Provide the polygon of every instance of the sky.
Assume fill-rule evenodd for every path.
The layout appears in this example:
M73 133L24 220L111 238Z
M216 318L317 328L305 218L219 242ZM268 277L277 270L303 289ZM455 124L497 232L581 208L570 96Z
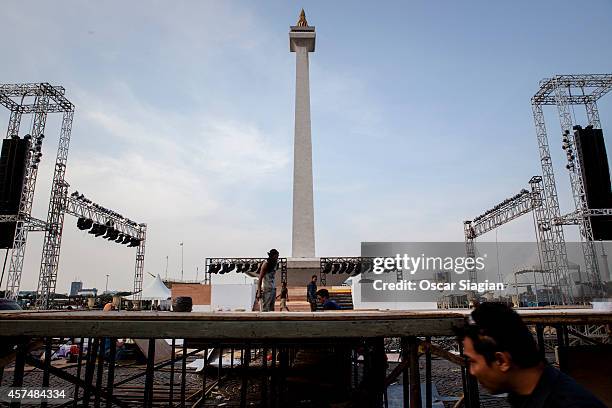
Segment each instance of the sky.
M454 1L387 1L383 2L315 1L80 1L29 2L5 0L0 18L1 83L45 82L66 87L66 95L76 106L66 177L71 186L94 201L148 225L145 272L177 278L182 274L180 242L184 242L183 272L186 279L201 277L205 257L262 256L273 246L284 256L290 256L295 55L289 52L288 30L304 7L309 24L317 28L316 50L310 57L316 251L318 256L356 256L362 241L463 241L463 223L528 186L529 177L541 173L530 102L540 80L556 74L612 72L612 1L589 1L588 10L573 1L458 2ZM104 289L109 274L109 290L131 289L136 251L92 236L76 228L76 219L66 216L56 292L67 292L72 279L83 280L84 286ZM33 211L34 216L45 220L61 116L49 116ZM557 115L553 107L545 110L562 211L570 212L571 194L564 166ZM35 289L40 266L42 234L29 234L21 289ZM534 241L533 220L527 216L484 236L484 240ZM598 103L608 150L612 149L612 95ZM576 123L584 123L583 109L575 108ZM8 113L0 110L0 126L7 126ZM22 121L21 135L28 132L30 117ZM566 235L575 239L577 233L569 228Z

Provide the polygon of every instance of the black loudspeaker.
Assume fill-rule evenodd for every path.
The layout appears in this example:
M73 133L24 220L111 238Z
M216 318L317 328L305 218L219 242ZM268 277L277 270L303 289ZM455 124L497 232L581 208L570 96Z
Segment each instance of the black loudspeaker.
M577 155L580 162L581 169L588 207L592 209L601 209L612 208L612 191L609 167L602 130L589 127L585 128L577 128L574 134L575 138ZM594 240L612 240L612 217L608 216L596 216L591 218Z
M18 215L20 202L24 182L24 178L26 166L26 155L29 142L25 139L11 138L3 140L0 158L0 215ZM8 222L4 223L0 223L0 248L12 248L16 226L16 222Z

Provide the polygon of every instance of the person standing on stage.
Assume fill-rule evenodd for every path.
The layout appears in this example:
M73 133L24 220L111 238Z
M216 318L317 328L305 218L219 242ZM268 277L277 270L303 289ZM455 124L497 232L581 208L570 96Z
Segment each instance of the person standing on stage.
M261 306L261 311L265 312L274 311L274 305L276 296L275 275L278 261L279 253L277 249L271 249L268 253L268 259L262 263L259 271L259 275L257 291L257 299L259 299Z
M317 310L317 275L312 275L311 281L307 286L307 300L310 305L312 313L313 312Z
M280 298L280 311L287 310L285 311L290 311L288 307L287 306L288 294L288 290L286 282L283 282L282 285L281 292L279 296Z

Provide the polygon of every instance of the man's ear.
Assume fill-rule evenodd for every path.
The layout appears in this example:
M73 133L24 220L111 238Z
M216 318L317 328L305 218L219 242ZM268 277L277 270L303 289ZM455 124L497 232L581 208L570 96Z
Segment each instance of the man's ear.
M495 363L499 369L500 371L505 372L509 371L512 365L512 359L509 353L507 352L496 352L495 355Z

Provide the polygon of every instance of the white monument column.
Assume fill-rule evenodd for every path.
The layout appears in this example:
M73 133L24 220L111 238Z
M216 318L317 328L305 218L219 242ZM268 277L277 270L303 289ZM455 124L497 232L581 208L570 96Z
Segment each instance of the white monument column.
M293 204L292 247L292 258L315 258L313 185L312 154L309 82L309 71L308 52L314 52L315 46L315 28L307 25L304 10L302 10L297 25L291 27L289 35L290 43L290 51L296 53L296 85L295 108L294 153Z

